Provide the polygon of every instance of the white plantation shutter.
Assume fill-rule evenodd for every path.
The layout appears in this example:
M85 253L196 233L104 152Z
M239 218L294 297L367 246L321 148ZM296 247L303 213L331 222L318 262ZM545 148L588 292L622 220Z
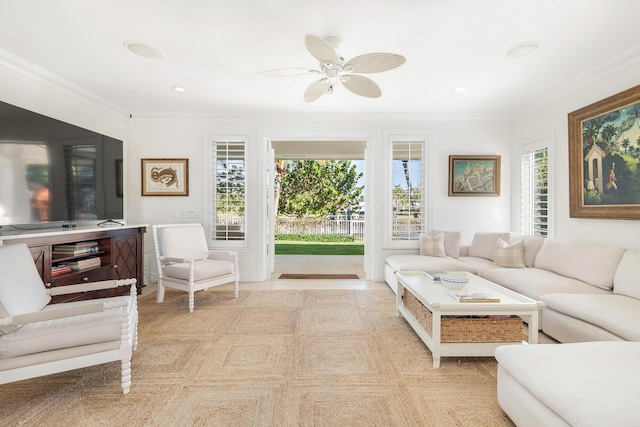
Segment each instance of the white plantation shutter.
M425 141L393 141L391 145L392 157L391 174L391 204L392 212L391 237L392 241L418 241L421 233L425 232L426 214L426 207L424 202L425 188Z
M246 185L246 141L214 141L212 145L212 164L211 185L212 193L210 197L213 204L211 223L212 241L243 242L246 237L245 225Z
M521 234L548 237L549 233L550 204L549 189L549 148L545 146L529 146L523 148L520 154L520 167L519 230Z

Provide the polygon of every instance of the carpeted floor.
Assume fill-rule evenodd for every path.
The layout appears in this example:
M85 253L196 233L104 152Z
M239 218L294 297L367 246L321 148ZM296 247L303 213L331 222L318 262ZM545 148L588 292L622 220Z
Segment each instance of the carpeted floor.
M496 363L494 358L443 358L440 369L433 369L431 354L406 323L395 315L394 296L391 290L359 291L348 290L242 291L236 300L231 291L212 290L196 293L196 307L193 313L188 313L186 293L167 290L164 304L156 304L154 293L140 299L139 347L132 360L132 385L130 395L121 395L119 362L0 386L0 425L59 426L301 426L513 426L499 407L496 398Z

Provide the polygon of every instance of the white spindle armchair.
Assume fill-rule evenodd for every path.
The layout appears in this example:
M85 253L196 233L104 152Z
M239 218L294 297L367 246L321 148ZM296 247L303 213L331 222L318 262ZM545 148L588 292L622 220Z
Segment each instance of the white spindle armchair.
M24 244L0 246L0 270L2 274L0 281L0 384L8 383L115 361L121 361L121 384L124 395L129 392L131 384L131 356L137 345L137 329L138 317L135 279L113 280L56 287L47 290L38 272L28 247ZM51 296L113 288L130 285L130 295L54 304L49 304Z
M158 271L157 303L163 302L166 287L188 292L188 298L189 312L193 311L195 303L194 292L234 281L234 297L238 298L239 288L238 257L236 252L228 251L209 250L204 230L201 224L192 223L190 224L166 224L152 225L153 235Z

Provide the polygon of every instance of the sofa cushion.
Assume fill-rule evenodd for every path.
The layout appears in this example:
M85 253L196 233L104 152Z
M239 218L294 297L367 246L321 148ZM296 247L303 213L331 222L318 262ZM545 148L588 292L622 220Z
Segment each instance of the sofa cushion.
M481 257L493 261L494 259L494 252L497 240L501 239L505 241L509 241L509 233L485 232L476 232L468 251L468 256L473 257Z
M535 267L551 271L565 276L574 278L604 289L611 290L615 273L625 249L621 248L581 243L569 242L553 239L546 239L536 258Z
M385 258L385 263L390 266L393 272L402 271L468 271L475 274L477 272L475 269L459 260L449 257L432 257L417 255L392 255Z
M51 297L47 294L46 289L34 263L33 258L26 244L14 244L12 245L0 246L0 269L3 273L2 283L0 283L0 318L41 311L50 301ZM6 333L16 330L17 326L1 326L0 331Z
M207 260L194 261L194 281L209 279L233 273L234 264L228 261L214 260ZM184 280L189 280L190 267L190 263L176 263L168 265L163 268L163 274L166 276L172 277Z
M460 255L460 251L461 233L458 231L432 230L432 236L440 233L444 233L444 247L446 255L453 258L458 258Z
M99 312L21 325L19 329L0 337L0 358L7 358L47 351L106 342L120 341L122 333L122 314L125 307L120 307ZM67 306L76 306L90 304L96 302L90 300L67 303L63 304ZM47 306L44 310L53 310L61 308L54 304ZM128 297L117 297L110 300L123 299L128 301Z
M606 295L584 294L549 294L540 296L540 300L546 303L547 308L571 317L579 319L604 329L628 341L640 341L640 300L620 295L610 294Z
M478 257L461 256L458 260L470 266L470 267L477 272L474 274L482 275L485 271L498 268L498 269L505 268L499 266L492 261L484 258Z
M589 293L601 295L607 295L611 293L605 290L590 285L581 281L556 274L547 270L532 268L520 269L498 268L485 271L482 275L486 279L515 291L530 298L539 299L542 295L554 293Z
M433 236L426 235L424 234L420 235L419 243L420 247L420 255L425 256L445 257L444 237L444 233L440 233Z
M508 243L501 239L497 239L496 246L494 253L494 263L500 266L510 268L525 268L526 266L524 259L524 250L525 244L524 240L519 240L512 243Z
M624 254L615 274L614 281L613 292L616 294L625 295L640 300L640 252L627 250Z
M637 425L640 418L640 407L637 403L637 388L640 381L640 369L636 369L640 358L640 343L622 342L589 342L581 343L554 345L503 346L496 348L495 356L501 369L505 370L526 390L535 398L558 415L567 425L578 426L626 426ZM498 378L498 389L502 386L500 374Z
M163 246L161 252L167 257L199 260L206 259L209 253L204 231L202 226L186 226L184 227L169 227L161 229L162 237L161 242Z

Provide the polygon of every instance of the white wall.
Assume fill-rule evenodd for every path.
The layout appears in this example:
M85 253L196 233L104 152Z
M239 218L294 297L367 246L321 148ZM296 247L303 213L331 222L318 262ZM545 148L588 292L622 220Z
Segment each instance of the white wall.
M378 230L384 230L384 219L380 213L384 206L387 166L386 134L415 133L427 131L431 134L430 147L429 177L431 226L436 228L462 230L464 239L470 240L474 230L508 230L510 222L510 182L511 124L505 121L484 119L441 119L425 117L383 116L379 117L347 115L306 118L273 118L269 120L160 118L156 117L134 118L129 123L129 137L130 141L128 175L129 222L140 223L189 222L195 219L179 217L183 209L207 213L205 172L209 159L204 157L206 135L247 135L249 139L248 162L248 191L247 220L249 229L256 231L248 233L248 248L239 249L241 280L264 280L266 276L265 253L267 245L265 229L267 176L265 172L267 140L298 138L336 139L340 138L366 140L370 142L371 162L368 166L371 176L367 177L368 192L367 225L374 231L368 253L369 276L374 280L383 280L382 267L386 255L398 252L384 247L384 236ZM500 154L502 158L502 197L448 197L448 158L449 154ZM140 197L140 158L184 157L189 158L189 197ZM146 252L152 251L152 242L147 235ZM196 221L207 221L196 217Z
M640 225L639 221L623 220L581 219L569 217L568 123L568 114L574 111L639 84L640 64L635 64L608 76L600 79L565 96L550 104L517 118L513 124L514 144L526 142L542 134L555 134L555 166L553 187L555 191L554 206L555 237L564 240L580 241L631 248L640 248Z

